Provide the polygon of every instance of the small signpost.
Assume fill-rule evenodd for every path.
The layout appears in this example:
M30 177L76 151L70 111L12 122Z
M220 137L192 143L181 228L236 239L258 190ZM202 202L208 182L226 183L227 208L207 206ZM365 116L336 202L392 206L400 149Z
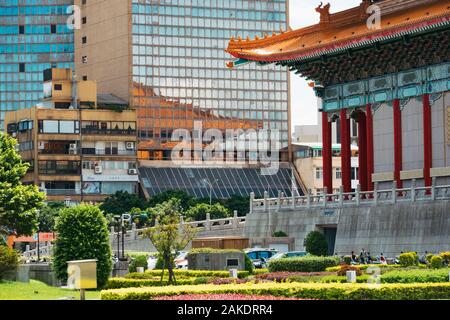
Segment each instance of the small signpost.
M347 271L346 274L347 278L347 282L350 283L356 283L356 271Z
M85 289L97 289L97 260L79 260L77 261L68 261L68 280L67 284L69 289L80 290L80 300L85 300Z

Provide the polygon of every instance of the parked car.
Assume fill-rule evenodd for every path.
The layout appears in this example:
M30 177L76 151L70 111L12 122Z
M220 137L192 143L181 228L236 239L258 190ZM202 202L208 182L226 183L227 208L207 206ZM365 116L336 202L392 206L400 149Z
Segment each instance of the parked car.
M179 253L179 254L175 259L175 264L177 269L188 269L188 262L187 258L188 252L183 251Z
M280 252L273 256L269 259L271 261L277 259L285 258L298 257L303 257L308 255L308 253L304 251L291 251L287 252Z
M150 270L154 270L156 267L157 262L158 258L157 255L150 255L147 260L147 269Z
M278 250L274 249L268 249L254 248L252 249L248 249L244 250L244 251L251 260L255 268L265 268L267 262L270 258L278 253Z

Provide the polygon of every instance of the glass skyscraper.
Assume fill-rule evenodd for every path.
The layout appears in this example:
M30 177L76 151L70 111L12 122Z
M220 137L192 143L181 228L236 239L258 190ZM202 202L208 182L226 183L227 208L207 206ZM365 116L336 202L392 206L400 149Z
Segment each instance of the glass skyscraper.
M15 110L32 107L43 98L43 70L53 67L64 68L74 68L74 31L67 27L67 22L70 12L69 6L73 5L73 0L0 0L0 130L3 130L3 123L5 111Z
M226 64L230 57L224 51L231 37L251 35L260 37L287 29L288 7L287 0L176 0L166 1L132 0L131 16L132 24L131 36L132 54L131 82L132 86L131 103L138 111L140 150L139 155L140 159L159 160L168 160L173 146L171 139L173 130L180 128L193 129L193 120L202 120L203 129L214 128L224 130L228 128L240 129L280 129L282 147L287 147L289 139L289 100L288 73L286 68L269 66L264 68L249 65L234 69L227 69Z

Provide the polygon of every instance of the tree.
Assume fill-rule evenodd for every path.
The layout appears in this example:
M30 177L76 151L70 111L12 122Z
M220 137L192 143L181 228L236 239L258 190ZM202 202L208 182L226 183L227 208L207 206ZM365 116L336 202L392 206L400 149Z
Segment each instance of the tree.
M250 198L236 195L232 195L229 199L222 200L222 204L232 212L237 211L239 216L246 216L249 212Z
M119 191L109 197L101 204L100 209L107 214L116 215L121 215L129 212L133 208L144 209L148 207L148 203L143 199L136 194L131 194L125 191Z
M54 252L54 267L57 278L65 282L67 281L67 261L93 259L97 259L97 281L100 288L106 284L112 268L112 258L107 221L100 209L96 206L82 204L78 206L61 210L56 221L56 231L58 235L55 243Z
M157 216L157 222L155 226L145 231L144 235L150 239L158 252L160 258L163 260L164 264L161 280L163 279L164 273L164 269L167 268L169 275L169 284L177 283L173 272L174 266L174 260L181 250L183 250L195 236L196 230L189 225L180 223L181 210L180 209L180 200L176 199L172 199L156 206Z
M61 209L65 208L64 202L46 202L40 210L38 218L39 228L39 232L53 232L55 229L55 225L56 219Z
M5 245L0 245L0 281L4 278L7 273L16 270L19 264L19 256L17 252L13 249L12 249Z
M312 231L306 236L305 243L305 247L307 252L313 255L318 256L326 256L328 252L328 244L326 239L324 235L321 233L317 231Z
M20 235L30 235L36 230L37 224L37 211L42 205L46 194L39 192L38 187L34 185L23 185L21 180L26 174L30 164L23 163L20 156L15 149L17 144L16 140L9 136L0 132L0 236L7 236L14 232Z
M186 192L182 190L168 190L166 191L158 194L152 197L149 201L149 205L150 207L154 207L157 205L175 198L176 199L180 200L181 211L182 210L186 210L191 206L191 202L195 199Z
M212 205L201 203L197 205L188 209L185 214L187 219L194 221L200 221L206 219L206 214L210 212L211 219L220 219L224 218L231 217L231 212L227 208L222 205L218 203Z

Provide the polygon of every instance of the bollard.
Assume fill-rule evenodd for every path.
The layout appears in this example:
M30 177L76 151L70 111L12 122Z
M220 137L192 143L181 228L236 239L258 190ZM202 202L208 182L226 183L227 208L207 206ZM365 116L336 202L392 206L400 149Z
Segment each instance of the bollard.
M237 279L238 277L238 270L236 269L232 269L228 270L230 271L230 277L234 279Z
M346 273L347 279L347 283L356 283L356 271L347 271Z

